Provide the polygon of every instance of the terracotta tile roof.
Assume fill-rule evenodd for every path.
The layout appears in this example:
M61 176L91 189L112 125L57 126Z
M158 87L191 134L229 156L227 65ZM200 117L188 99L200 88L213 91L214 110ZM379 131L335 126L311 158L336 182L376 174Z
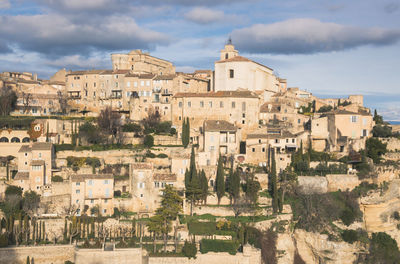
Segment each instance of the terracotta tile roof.
M114 176L111 174L72 174L71 177L71 181L74 182L84 182L85 180L94 179L114 179Z
M175 173L157 173L153 174L153 180L156 181L173 182L177 180L177 177Z
M158 75L153 79L156 80L172 80L177 76L174 74L170 74L168 75Z
M148 73L144 74L133 73L129 73L124 76L126 77L136 77L140 79L152 79L156 76L153 74L146 74Z
M152 170L153 168L152 163L146 163L142 162L144 163L132 163L132 169L136 170L143 169L148 170Z
M31 152L31 147L28 145L22 145L18 152L20 153L23 152Z
M236 131L237 129L234 125L224 120L205 120L204 123L204 130L207 131Z
M43 160L32 160L30 164L31 166L40 165L44 165L45 163L45 161Z
M52 150L53 144L48 142L34 142L32 145L32 150Z
M17 172L14 178L14 180L29 180L29 172Z
M216 63L234 62L252 62L264 67L269 68L267 69L274 70L269 67L262 64L249 59L238 55L238 56L233 57L228 59L217 61Z
M245 98L259 98L257 95L249 91L216 91L218 92L198 93L178 93L173 96L177 98L190 97L226 97Z

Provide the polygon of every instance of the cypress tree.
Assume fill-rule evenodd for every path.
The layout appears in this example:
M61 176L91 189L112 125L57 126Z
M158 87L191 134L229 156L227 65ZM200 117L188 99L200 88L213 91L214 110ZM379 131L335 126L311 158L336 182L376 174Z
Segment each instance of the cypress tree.
M232 173L232 175L230 179L230 194L234 200L234 202L235 204L239 196L240 192L240 178L238 170L236 170L236 171Z
M185 148L187 147L186 140L186 120L187 119L183 118L182 127L182 134L181 136L182 144Z
M27 256L26 263L26 264L30 264L30 260L29 256Z
M89 221L86 221L86 230L87 228L86 233L86 237L89 237L90 236L89 229Z
M42 226L41 222L37 223L39 224L39 230L37 238L40 243L42 236Z
M273 212L276 213L277 213L278 209L278 196L277 181L276 166L275 153L273 149L272 152L272 157L271 166L270 177L272 184L272 200Z
M45 241L46 239L45 223L43 220L42 225L43 225L42 230L42 240Z
M47 128L46 135L46 142L49 142L49 124L47 121L47 126L46 130Z
M95 225L94 220L95 219L91 218L91 237L94 238L95 232Z
M198 200L200 195L201 195L202 191L201 189L199 176L196 168L195 157L194 147L192 146L189 169L185 174L185 178L186 196L189 201L190 201L191 205L191 213L192 215L192 211L193 203Z
M68 229L67 223L67 219L65 218L64 230L63 237L64 241L67 241L68 232L67 228Z
M202 201L203 199L204 204L207 204L208 188L208 181L204 170L201 170L200 175L200 182Z
M186 124L186 131L185 136L186 134L186 141L185 139L187 146L190 142L190 124L189 117L187 117Z
M216 187L218 202L218 206L220 203L220 201L223 196L224 196L225 192L225 183L224 170L222 161L222 157L220 154L218 161L217 173L216 178Z

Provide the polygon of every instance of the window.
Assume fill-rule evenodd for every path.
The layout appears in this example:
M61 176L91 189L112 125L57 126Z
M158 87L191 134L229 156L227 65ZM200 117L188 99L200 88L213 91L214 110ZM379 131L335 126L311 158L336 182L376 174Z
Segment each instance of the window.
M89 190L88 193L89 198L92 198L93 197L93 193L92 190Z
M298 124L302 123L301 122L301 119L298 119Z
M191 102L189 100L188 105L188 107L191 107Z
M289 143L289 139L286 139L286 143Z
M40 177L36 177L35 181L38 182L40 182Z
M232 108L235 108L236 107L236 103L234 102L232 102L231 106L232 104Z
M279 139L275 139L275 143L279 143Z
M40 171L41 169L41 165L33 165L32 168L32 170L36 171Z
M108 197L110 196L110 192L109 188L106 188L105 191L105 196Z
M252 148L252 152L255 152L255 148Z
M91 199L90 202L92 205L94 203L94 199Z
M104 184L109 184L109 180L104 180Z
M204 101L200 101L200 107L203 108L204 106Z
M159 182L155 182L155 188L159 188Z
M362 132L362 136L364 137L368 136L368 131L365 129L363 129Z
M181 108L182 108L183 103L181 102L180 101L178 105L180 109Z
M182 167L180 170L180 174L184 174L184 169Z
M229 76L230 78L234 78L234 71L235 70L231 69L229 71Z
M146 82L146 86L150 86L150 81L148 79Z
M144 86L145 82L143 81L141 81L140 84L142 86Z
M137 87L138 85L137 81L134 82L134 87Z
M225 59L228 59L228 53L225 54Z
M265 152L265 148L262 148L262 152Z
M80 194L80 190L78 188L76 191L76 194Z
M76 186L80 186L80 182L76 182Z
M143 198L145 196L142 194L140 194L140 197Z
M139 188L142 189L144 188L145 184L144 182L140 182L139 184Z
M295 143L295 139L292 139L292 143Z
M35 132L36 131L40 131L40 125L38 125L34 127Z
M212 101L209 101L209 107L212 108Z
M89 186L93 185L93 180L89 180L88 183L88 185L91 185Z
M220 101L220 108L223 108L224 106L223 101Z
M246 102L242 102L242 111L246 111Z
M356 116L351 116L350 118L352 123L357 123L358 117Z
M103 209L103 213L104 215L107 211L107 209Z
M78 198L76 201L77 205L79 202Z
M127 87L130 87L130 82L128 80L127 85Z
M242 124L245 124L245 120L242 120Z
M243 112L242 117L245 118L245 113L244 114Z
M108 200L106 199L104 199L104 203L108 203Z
M43 157L42 156L41 152L40 154L39 152L39 158Z
M23 154L25 155L26 158L28 154L27 153Z

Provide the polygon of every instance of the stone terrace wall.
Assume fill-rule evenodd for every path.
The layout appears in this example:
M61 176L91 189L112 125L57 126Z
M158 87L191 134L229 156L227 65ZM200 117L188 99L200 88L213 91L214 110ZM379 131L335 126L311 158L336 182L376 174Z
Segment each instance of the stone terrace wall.
M74 261L74 246L66 245L68 246L48 246L26 247L16 247L0 248L0 264L25 264L27 256L34 259L34 264L51 264L49 263L58 264L63 264L67 261Z
M303 194L324 193L328 192L328 182L326 178L327 177L309 176L299 176L298 179L298 183L300 190Z
M387 150L390 151L400 151L400 139L391 137L392 138L379 138L379 139L382 143L387 144Z
M74 264L109 264L113 263L124 264L139 264L143 263L142 258L142 250L139 248L131 248L129 249L119 249L112 251L104 251L101 249L80 249L76 250L75 255L75 259Z
M347 174L330 174L325 176L328 182L328 192L334 192L340 190L344 191L347 190L351 190L358 186L360 182L357 175Z

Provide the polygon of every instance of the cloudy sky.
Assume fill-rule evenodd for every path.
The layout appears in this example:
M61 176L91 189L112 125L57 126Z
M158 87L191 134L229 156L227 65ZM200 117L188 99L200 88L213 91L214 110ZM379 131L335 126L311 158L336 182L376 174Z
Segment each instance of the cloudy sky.
M155 56L167 59L175 63L177 70L190 72L196 69L212 69L221 49L229 36L241 54L273 68L280 77L288 79L289 86L302 88L324 97L363 93L367 106L378 109L387 119L400 120L400 0L282 0L278 1L246 0L87 0L0 0L0 71L26 71L37 72L41 78L47 78L60 68L73 69L111 68L110 53L141 49L151 52Z

